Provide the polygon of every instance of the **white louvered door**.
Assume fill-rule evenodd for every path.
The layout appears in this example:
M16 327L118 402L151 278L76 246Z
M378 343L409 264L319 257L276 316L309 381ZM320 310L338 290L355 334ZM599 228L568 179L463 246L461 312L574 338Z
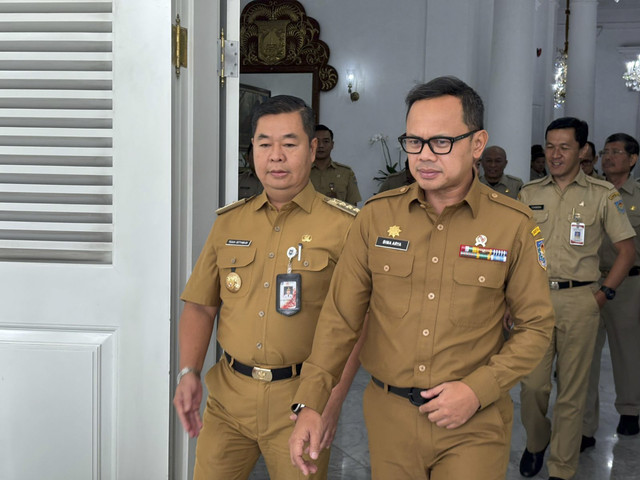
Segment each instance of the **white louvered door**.
M171 218L171 0L0 0L0 480L162 479L168 477Z

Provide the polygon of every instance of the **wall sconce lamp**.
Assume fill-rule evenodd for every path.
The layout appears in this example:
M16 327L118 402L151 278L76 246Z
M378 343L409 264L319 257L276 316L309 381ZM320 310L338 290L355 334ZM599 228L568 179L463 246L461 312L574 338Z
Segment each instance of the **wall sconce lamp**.
M346 73L348 91L351 101L354 102L359 100L360 96L356 89L357 80L355 72L352 70L347 70L347 75Z

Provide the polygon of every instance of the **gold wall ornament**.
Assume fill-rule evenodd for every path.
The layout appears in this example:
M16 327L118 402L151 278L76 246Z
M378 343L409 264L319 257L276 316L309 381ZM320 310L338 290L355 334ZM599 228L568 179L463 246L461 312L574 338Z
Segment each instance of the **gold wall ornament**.
M328 64L330 51L326 43L319 39L320 29L319 23L313 18L307 16L303 6L296 0L254 0L245 6L241 15L240 57L241 61L240 73L313 73L313 84L321 91L329 91L337 85L338 74L335 68ZM311 106L317 111L318 104Z

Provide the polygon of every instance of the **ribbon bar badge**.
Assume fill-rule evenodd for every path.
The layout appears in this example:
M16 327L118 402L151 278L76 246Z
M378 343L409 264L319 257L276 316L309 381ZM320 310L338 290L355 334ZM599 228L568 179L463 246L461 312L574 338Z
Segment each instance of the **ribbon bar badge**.
M508 254L507 250L489 248L466 245L460 245L459 257L473 258L506 263Z

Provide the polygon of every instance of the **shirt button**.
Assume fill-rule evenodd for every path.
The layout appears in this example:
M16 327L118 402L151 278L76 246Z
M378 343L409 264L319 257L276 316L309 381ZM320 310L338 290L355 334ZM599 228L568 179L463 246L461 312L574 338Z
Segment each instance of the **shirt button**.
M280 226L277 226L273 229L277 232L280 232Z
M261 349L262 348L262 344L261 343L257 343L257 346L256 344L257 349Z
M269 282L265 282L264 284L264 288L269 288L270 284Z
M478 279L478 280L480 283L484 283L486 280L487 279L483 276L479 276Z
M425 337L429 335L430 333L431 332L427 329L424 329L422 332L423 336L425 336Z
M306 268L307 267L309 266L309 262L308 261L304 261L303 264Z
M272 252L269 252L268 256L271 260L272 259L275 257L275 254Z
M432 257L431 261L435 264L438 263L439 260L438 257Z
M236 264L236 260L237 262L236 258L232 258L231 260L231 264Z
M444 225L440 224L437 225L437 230L442 231L444 229Z
M384 265L383 270L386 272L388 272L390 269L389 265Z
M427 295L429 300L433 300L435 298L435 294L431 292Z
M491 196L493 198L497 198L498 196L498 194L494 193L492 193Z
M258 315L260 316L258 317L263 317L265 316L265 312L263 311L259 311Z
M418 369L420 372L424 372L426 369L425 365L419 365Z

